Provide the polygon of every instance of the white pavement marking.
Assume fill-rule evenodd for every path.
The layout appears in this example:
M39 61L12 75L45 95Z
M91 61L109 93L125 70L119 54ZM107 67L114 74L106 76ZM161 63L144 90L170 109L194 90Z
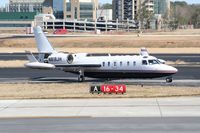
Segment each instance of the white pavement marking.
M86 116L93 117L189 117L200 116L200 97L183 97L181 98L150 98L144 99L140 98L132 99L70 99L48 100L0 100L0 118L15 117L88 117Z

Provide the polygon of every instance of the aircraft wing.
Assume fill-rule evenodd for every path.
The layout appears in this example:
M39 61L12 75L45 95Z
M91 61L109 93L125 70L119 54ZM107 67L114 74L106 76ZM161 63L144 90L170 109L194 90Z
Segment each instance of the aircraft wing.
M59 67L101 67L101 64L70 64L72 65L65 64L61 64L59 65L59 64L54 66Z

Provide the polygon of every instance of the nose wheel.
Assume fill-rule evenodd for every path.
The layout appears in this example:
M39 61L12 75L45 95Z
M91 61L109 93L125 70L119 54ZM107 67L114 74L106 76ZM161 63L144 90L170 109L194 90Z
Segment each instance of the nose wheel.
M78 82L84 82L85 81L84 72L84 71L80 69L78 78Z
M173 82L173 78L171 77L167 77L166 80L167 83L172 83Z

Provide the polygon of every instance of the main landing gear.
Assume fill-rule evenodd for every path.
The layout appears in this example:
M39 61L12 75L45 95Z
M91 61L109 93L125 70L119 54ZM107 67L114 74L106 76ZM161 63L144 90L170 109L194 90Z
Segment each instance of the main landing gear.
M78 82L84 82L85 81L84 72L85 71L81 70L79 71Z
M79 75L78 78L78 82L84 82L85 80L85 79L84 75Z
M166 80L167 83L172 83L173 82L173 78L171 77L167 77Z

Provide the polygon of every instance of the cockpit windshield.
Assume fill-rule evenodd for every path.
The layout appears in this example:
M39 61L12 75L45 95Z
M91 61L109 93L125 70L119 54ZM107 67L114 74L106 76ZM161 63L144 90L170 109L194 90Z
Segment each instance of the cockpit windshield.
M159 61L154 59L155 60L148 60L149 64L149 65L160 64L160 62Z

